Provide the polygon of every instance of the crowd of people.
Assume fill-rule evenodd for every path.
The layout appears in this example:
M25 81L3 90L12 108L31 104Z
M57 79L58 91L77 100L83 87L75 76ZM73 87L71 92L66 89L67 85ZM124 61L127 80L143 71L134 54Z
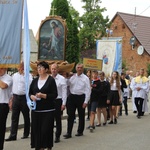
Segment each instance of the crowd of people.
M88 70L85 75L83 64L79 63L76 66L76 73L67 73L59 74L59 66L56 64L51 65L51 69L46 61L43 61L37 64L38 76L35 78L29 75L29 95L31 102L35 102L35 108L31 110L31 115L30 110L27 104L25 86L24 66L23 62L19 65L18 70L12 77L7 74L7 69L0 68L0 92L1 96L0 103L0 150L3 150L4 141L13 141L17 140L17 132L20 112L22 112L24 119L24 130L22 139L28 138L31 132L31 148L35 148L35 150L52 150L53 144L60 142L62 131L62 118L63 112L66 108L67 116L67 121L66 134L62 136L66 139L72 138L72 132L76 115L76 111L77 109L79 119L76 136L83 136L85 127L85 109L88 108L87 120L89 120L89 126L86 128L93 132L96 127L105 126L108 124L118 124L118 117L122 115L122 107L124 107L125 113L128 117L128 99L132 96L133 112L137 114L137 118L140 119L148 109L148 95L150 86L149 79L144 74L144 69L140 69L136 74L135 77L131 77L128 73L122 72L120 75L118 71L113 71L110 77L106 77L104 72L95 70ZM5 140L6 121L9 110L13 111L12 112L10 136ZM54 129L55 131L55 139L53 139ZM50 69L51 74L48 73ZM102 120L102 114L103 116L103 123Z

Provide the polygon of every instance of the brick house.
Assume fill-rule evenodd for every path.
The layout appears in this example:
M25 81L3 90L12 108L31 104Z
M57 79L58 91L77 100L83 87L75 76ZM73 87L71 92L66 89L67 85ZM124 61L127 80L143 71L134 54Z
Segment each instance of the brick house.
M133 71L133 73L134 73L141 68L144 68L146 72L147 68L147 64L150 63L150 21L150 17L141 16L117 12L116 14L111 21L112 23L110 29L113 30L113 34L110 36L115 37L122 37L122 58L126 65L128 69ZM140 45L140 49L139 47ZM142 51L141 49L142 47Z

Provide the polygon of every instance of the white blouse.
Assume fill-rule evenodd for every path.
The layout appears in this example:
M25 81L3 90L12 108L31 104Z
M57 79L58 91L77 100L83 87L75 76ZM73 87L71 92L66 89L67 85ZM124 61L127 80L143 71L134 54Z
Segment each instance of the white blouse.
M116 80L114 80L113 84L111 86L111 91L117 91L118 89L116 85ZM121 86L121 81L120 84Z

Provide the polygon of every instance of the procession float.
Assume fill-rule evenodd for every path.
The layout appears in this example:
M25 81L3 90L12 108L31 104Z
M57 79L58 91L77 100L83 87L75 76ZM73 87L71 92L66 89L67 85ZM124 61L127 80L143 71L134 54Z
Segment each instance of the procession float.
M66 26L66 21L61 18L61 16L57 16L53 15L45 18L46 19L42 21L38 31L38 33L36 37L38 42L38 60L35 62L30 61L30 66L34 75L37 75L37 64L41 61L46 61L49 65L50 68L52 64L57 63L59 67L59 73L64 73L64 72L68 73L72 71L75 65L75 63L69 63L65 60L65 56L66 38L66 31L67 33Z

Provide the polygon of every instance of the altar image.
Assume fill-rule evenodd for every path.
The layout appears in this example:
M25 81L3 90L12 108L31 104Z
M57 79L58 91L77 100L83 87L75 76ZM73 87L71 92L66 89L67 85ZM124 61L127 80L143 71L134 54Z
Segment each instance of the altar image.
M47 18L46 18L44 22L41 24L39 34L39 51L38 60L64 60L65 38L65 26L61 20L57 17L55 18L54 16L53 18L49 17Z

